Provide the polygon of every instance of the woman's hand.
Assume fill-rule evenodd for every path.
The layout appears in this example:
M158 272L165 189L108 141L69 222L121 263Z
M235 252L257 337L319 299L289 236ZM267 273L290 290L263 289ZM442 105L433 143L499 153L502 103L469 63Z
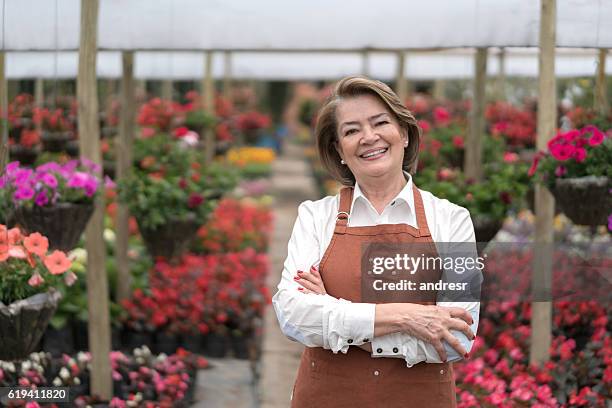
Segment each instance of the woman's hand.
M326 290L319 272L317 267L312 265L309 272L298 271L294 279L297 282L302 286L297 289L304 293L326 294Z
M463 332L468 339L472 340L476 337L471 330L470 326L474 322L469 312L462 308L431 305L424 305L409 303L396 303L392 304L376 304L376 315L375 336L382 335L377 333L379 321L382 326L391 322L398 327L400 331L405 332L421 340L432 344L438 353L442 361L447 361L447 355L442 341L444 340L461 355L467 358L467 352L460 342L449 330L457 330ZM388 331L381 326L380 330Z

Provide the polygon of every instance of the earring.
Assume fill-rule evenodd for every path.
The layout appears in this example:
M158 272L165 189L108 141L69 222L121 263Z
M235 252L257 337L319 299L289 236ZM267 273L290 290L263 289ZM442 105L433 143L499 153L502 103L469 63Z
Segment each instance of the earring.
M405 149L407 146L408 148L408 144L409 144L407 140L404 144Z
M344 164L342 165L346 164L344 160L342 158L341 160L341 164Z

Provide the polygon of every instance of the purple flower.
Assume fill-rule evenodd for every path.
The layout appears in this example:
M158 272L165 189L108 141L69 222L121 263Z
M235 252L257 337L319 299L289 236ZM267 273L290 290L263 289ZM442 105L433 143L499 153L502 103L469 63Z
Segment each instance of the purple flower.
M18 187L22 184L26 183L31 176L32 176L33 172L31 169L22 169L24 168L16 170L13 174L14 182L14 184Z
M94 180L89 180L85 185L83 188L85 192L85 193L88 197L92 197L95 193L97 189L97 182Z
M611 231L612 231L612 214L610 214L610 216L608 218L608 230Z
M71 175L68 180L68 187L77 188L84 188L84 187L87 182L89 177L87 173L81 172L73 172L75 173Z
M18 169L19 169L19 164L21 164L17 161L15 161L8 164L7 165L5 169L7 174L10 176Z
M35 200L35 204L42 207L42 206L46 205L49 201L47 196L44 190L42 191L40 191L36 196Z
M109 188L111 189L116 187L116 183L108 176L105 176L104 181L105 188Z
M83 157L81 160L82 165L86 167L89 170L94 173L98 173L101 172L101 166L88 159Z
M31 199L34 195L34 190L28 185L23 185L18 188L13 195L14 199L18 201L27 200Z
M55 162L48 162L37 167L36 170L38 172L59 172L62 170L62 166Z
M58 187L58 182L55 176L49 173L44 173L39 176L40 180L49 187L54 188Z

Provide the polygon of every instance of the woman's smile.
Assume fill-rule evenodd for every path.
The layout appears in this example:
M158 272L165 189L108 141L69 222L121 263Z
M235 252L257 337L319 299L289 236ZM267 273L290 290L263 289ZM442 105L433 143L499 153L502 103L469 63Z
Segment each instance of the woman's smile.
M363 153L359 155L360 158L367 161L372 161L380 159L384 157L386 157L386 153L388 152L389 148L387 147L381 147L383 148L379 148L369 149Z

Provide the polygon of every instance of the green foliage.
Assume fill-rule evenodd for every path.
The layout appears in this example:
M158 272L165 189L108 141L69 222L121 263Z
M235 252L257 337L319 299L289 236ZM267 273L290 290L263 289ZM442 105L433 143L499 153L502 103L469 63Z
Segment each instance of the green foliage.
M433 169L426 169L418 173L414 179L417 186L422 189L430 192L440 198L446 199L469 210L472 217L485 217L495 219L503 219L509 210L520 208L528 187L527 166L519 164L493 163L485 167L485 178L482 182L474 183L467 180L461 172L448 169L437 171Z
M188 112L185 119L185 126L197 132L200 132L205 129L209 129L216 125L216 120L215 116L211 115L206 112L202 110L197 110Z
M267 163L248 163L240 169L240 174L243 178L248 179L252 179L265 178L270 176L272 172L271 164Z

